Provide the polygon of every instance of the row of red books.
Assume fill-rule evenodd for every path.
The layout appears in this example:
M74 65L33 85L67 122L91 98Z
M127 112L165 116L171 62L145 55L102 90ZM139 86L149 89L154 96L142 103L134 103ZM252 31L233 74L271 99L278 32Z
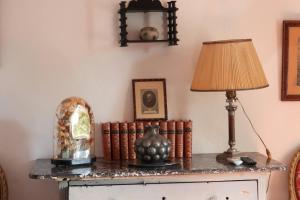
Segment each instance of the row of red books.
M134 144L136 139L144 137L144 132L145 126L150 125L159 125L159 133L164 137L170 140L171 144L171 151L169 154L170 158L192 158L192 120L185 121L181 120L176 121L174 120L170 120L168 121L141 122L113 122L102 123L103 148L104 158L106 160L132 160L136 159L136 155L134 149Z

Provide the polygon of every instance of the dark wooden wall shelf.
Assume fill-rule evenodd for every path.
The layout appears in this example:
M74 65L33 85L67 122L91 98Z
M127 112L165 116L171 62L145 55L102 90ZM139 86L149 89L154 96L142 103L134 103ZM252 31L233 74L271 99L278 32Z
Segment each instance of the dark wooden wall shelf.
M162 43L170 41L167 39L163 40L155 40L151 41L141 40L127 40L127 43Z
M127 8L126 5L126 1L121 1L120 6L119 15L120 13L120 47L124 47L128 46L128 43L155 43L164 42L169 43L169 46L179 45L178 44L179 39L177 37L177 19L176 12L178 9L175 4L176 4L176 1L171 1L167 3L169 7L165 7L161 5L163 4L158 0L133 0L129 2ZM165 19L169 21L167 26L168 30L168 39L158 40L144 41L146 40L128 40L127 35L128 35L127 28L127 13L138 13L136 12L141 12L145 13L152 12L158 12L167 13L167 18Z
M141 10L135 9L137 10L130 9L129 11L127 8L127 13L133 13L142 12L146 13L151 12L168 12L168 9L166 8L162 8L164 9L159 9L145 10Z

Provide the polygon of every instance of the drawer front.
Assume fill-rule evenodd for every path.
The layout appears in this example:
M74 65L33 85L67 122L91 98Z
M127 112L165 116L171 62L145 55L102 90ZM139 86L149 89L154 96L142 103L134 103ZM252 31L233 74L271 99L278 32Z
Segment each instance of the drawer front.
M210 182L188 183L157 184L139 185L124 185L102 186L71 186L69 189L69 199L72 200L258 200L257 181L253 180L254 181L241 181L219 182Z

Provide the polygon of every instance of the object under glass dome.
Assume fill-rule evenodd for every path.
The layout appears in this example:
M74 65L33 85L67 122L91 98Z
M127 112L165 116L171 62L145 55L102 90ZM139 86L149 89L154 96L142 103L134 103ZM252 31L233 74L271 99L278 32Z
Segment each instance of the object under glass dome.
M89 164L95 161L94 150L94 137L95 133L94 118L92 110L88 103L84 100L80 98L76 97L72 97L66 99L61 102L57 109L56 114L56 119L54 133L54 153L52 161L52 164L61 165L74 165Z

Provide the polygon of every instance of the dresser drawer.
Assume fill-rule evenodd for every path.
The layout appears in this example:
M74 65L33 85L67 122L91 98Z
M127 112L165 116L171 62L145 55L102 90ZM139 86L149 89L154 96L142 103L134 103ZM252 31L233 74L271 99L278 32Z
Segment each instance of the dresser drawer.
M185 183L156 184L138 185L123 185L101 186L69 186L69 200L258 200L258 191L257 189L258 185L256 180L248 180L246 181L233 181L207 182Z

